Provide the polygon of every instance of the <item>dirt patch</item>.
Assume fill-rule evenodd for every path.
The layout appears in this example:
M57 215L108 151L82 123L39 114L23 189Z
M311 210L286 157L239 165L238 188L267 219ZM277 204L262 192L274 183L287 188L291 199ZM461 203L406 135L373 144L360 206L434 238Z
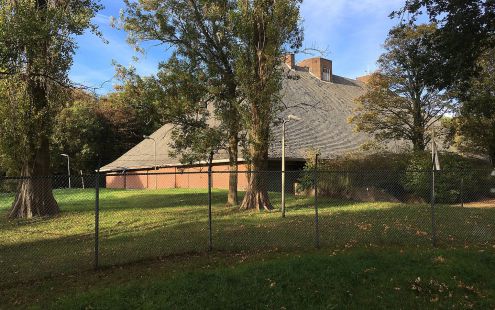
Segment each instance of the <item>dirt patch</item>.
M486 199L474 202L472 202L464 203L464 207L479 208L495 208L495 198L489 198L491 199Z

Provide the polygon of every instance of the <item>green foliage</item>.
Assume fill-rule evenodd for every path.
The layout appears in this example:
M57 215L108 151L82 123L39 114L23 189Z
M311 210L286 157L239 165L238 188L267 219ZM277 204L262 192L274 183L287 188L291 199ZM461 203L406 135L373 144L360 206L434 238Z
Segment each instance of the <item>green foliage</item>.
M490 175L491 171L490 166L487 162L479 159L469 158L453 153L441 153L440 157L441 167L441 171L435 173L435 201L442 203L453 203L461 201L461 194L466 201L488 196L490 188ZM429 201L431 196L431 185L432 179L431 168L432 166L430 154L416 154L411 160L408 166L402 182L406 191L423 198ZM463 192L461 193L461 181Z
M65 173L66 169L66 163L65 159L61 157L62 153L69 154L71 162L72 174L78 173L80 169L86 173L94 171L97 167L100 156L104 156L100 152L108 142L105 133L105 120L103 116L99 111L96 98L86 94L83 94L73 102L69 103L68 106L61 110L56 117L54 123L54 131L52 137L52 163L54 172Z
M415 151L424 151L430 140L430 132L433 126L452 108L452 104L444 90L428 84L431 76L435 74L436 62L440 61L437 54L430 48L436 37L436 24L409 26L402 25L392 29L385 43L385 52L378 61L379 71L373 74L367 86L367 92L357 99L357 107L349 121L355 124L357 130L373 134L379 141L398 140L410 141Z
M133 147L142 140L143 135L149 135L161 126L158 120L162 116L155 109L154 101L147 101L145 94L140 99L140 94L145 91L146 87L140 92L135 84L131 85L125 83L119 91L100 98L88 93L80 91L73 92L63 108L57 114L54 120L53 131L51 138L52 168L55 173L65 174L67 169L66 162L59 154L64 153L69 154L71 161L71 167L73 175L81 170L86 173L94 171L98 168L98 163L103 165L116 159Z
M256 1L238 1L238 8L234 13L236 36L238 43L235 54L238 85L244 97L243 111L242 115L245 128L248 134L249 147L247 151L249 156L253 163L253 168L258 169L267 160L270 137L270 126L280 108L280 94L282 79L282 67L279 62L288 49L297 50L302 46L303 34L300 24L299 0L283 1Z
M222 115L228 109L220 103L226 103L222 95L215 92L210 83L209 73L202 68L200 64L175 54L165 63L161 63L158 79L163 95L162 106L169 123L175 125L172 134L171 155L181 160L184 164L208 160L210 152L216 152L225 149L230 133L237 138L237 131L231 133L232 128L228 123L236 119L236 113L230 121L227 115Z
M89 28L98 34L96 27L90 21L101 7L96 0L66 1L63 6L56 0L22 0L16 1L0 0L0 150L2 165L12 173L20 173L22 168L24 174L49 173L49 139L53 131L53 120L71 95L68 89L72 85L68 78L68 74L76 48L75 38Z
M406 169L410 160L413 155L409 152L403 153L376 153L365 156L359 155L351 155L343 156L329 160L322 160L318 163L319 177L318 187L324 193L338 196L350 188L362 188L373 187L385 190L393 195L399 196L404 194L403 188L400 182L402 174ZM308 160L304 168L305 172L301 180L302 189L307 189L313 186L313 178L314 160Z
M187 2L175 0L160 1L156 0L140 1L125 1L126 8L121 17L122 26L128 33L128 41L138 47L141 42L151 40L173 46L175 51L168 61L160 64L160 69L155 80L157 86L154 90L155 97L160 98L160 108L165 116L164 121L174 124L174 141L172 154L184 162L205 160L211 151L216 152L221 149L228 149L231 158L236 162L240 128L239 103L243 98L238 92L234 62L233 47L235 43L231 14L236 9L236 1L230 0L216 1L191 1Z
M346 192L352 189L373 188L381 189L401 200L407 200L410 196L423 198L426 202L430 200L431 190L431 154L426 152L418 153L379 153L366 156L345 156L326 161L321 161L318 165L318 187L322 194L338 197L342 197ZM465 202L489 196L489 191L493 181L490 176L491 170L490 164L480 159L465 157L457 154L445 152L440 154L441 171L436 173L436 201L440 203L455 203L461 200L461 180L463 180L463 196ZM314 161L308 160L300 181L302 190L311 189L314 185Z
M453 140L456 147L465 152L471 154L483 154L489 157L493 164L495 161L495 63L495 49L492 49L482 55L478 61L481 71L477 77L471 79L469 86L469 91L462 93L462 105L459 115L453 119L451 128L453 129Z
M400 17L409 16L411 24L416 22L418 16L428 15L430 21L439 24L439 30L431 48L439 54L441 61L434 66L436 74L432 76L429 83L441 88L457 88L466 89L466 84L479 73L480 67L476 64L481 54L494 48L495 40L494 32L495 8L492 0L460 0L456 1L446 0L407 0L402 10L392 13L391 16Z

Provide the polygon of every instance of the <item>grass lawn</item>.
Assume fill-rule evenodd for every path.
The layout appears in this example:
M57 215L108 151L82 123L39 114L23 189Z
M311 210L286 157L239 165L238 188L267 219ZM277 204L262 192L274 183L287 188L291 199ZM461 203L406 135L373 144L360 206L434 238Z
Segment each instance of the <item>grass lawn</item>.
M495 305L494 251L476 248L444 249L419 249L388 247L371 247L336 250L323 249L319 251L267 252L229 254L221 253L187 255L96 271L90 271L71 276L59 276L41 281L35 281L0 291L0 308L69 309L183 309L207 308L212 309L241 309L245 308L294 309L322 308L329 309L361 309L365 306L374 309L427 309L431 308L492 309Z
M208 245L207 190L174 189L164 190L104 190L100 194L100 263L103 267L180 254L205 253ZM70 275L92 269L94 253L94 190L55 190L62 213L55 218L8 221L6 215L12 201L12 196L0 197L0 288L13 289L22 281L28 281L48 276ZM431 222L429 206L394 203L360 203L320 198L319 203L320 243L323 250L349 249L377 247L384 249L402 247L409 249L417 247L430 252ZM234 208L225 208L226 192L216 189L213 193L213 246L216 253L237 253L241 251L252 253L268 251L298 253L313 251L315 242L313 198L287 197L287 217L283 220L278 209L273 212L242 212ZM490 251L495 243L495 208L464 208L440 205L436 209L438 244L446 251L453 247L469 246ZM217 270L220 277L232 278L238 271L249 275L262 266L255 263L239 271ZM271 199L276 208L280 203L280 195L272 192ZM285 263L289 269L300 263L290 259ZM316 255L307 259L319 263L324 262ZM166 281L156 285L177 285ZM187 275L183 280L177 279L173 281L189 281ZM197 277L204 276L198 272Z

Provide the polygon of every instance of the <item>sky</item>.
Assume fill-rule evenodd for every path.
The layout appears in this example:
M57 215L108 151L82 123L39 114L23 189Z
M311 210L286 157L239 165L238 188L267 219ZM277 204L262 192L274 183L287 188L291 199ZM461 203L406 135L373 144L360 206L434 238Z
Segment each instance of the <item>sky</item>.
M344 77L353 78L363 75L376 69L376 61L383 51L382 46L390 29L397 24L398 20L392 20L388 16L392 11L401 8L405 0L304 0L301 9L305 37L304 48L315 48L325 51L324 57L333 61L333 73ZM115 72L114 63L135 67L138 73L144 75L156 74L159 62L167 60L171 52L163 46L147 46L145 54L136 53L131 46L126 43L126 32L112 28L110 24L111 17L118 17L121 9L124 5L122 0L100 0L105 7L93 20L99 26L105 41L88 32L77 38L78 46L70 76L74 82L98 89L98 93L102 94L112 91L114 85L119 82L114 78ZM297 62L312 55L300 54L296 56ZM136 62L134 56L140 59Z

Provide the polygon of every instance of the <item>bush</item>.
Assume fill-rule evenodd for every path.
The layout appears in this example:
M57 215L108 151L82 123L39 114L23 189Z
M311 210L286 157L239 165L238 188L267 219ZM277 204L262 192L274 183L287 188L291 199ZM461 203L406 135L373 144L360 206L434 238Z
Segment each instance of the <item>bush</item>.
M461 201L461 188L464 201L475 200L489 195L491 166L485 161L478 159L465 157L452 153L442 153L440 157L441 171L436 172L435 177L435 200L440 203L455 203ZM402 183L406 191L412 194L423 198L429 202L431 195L432 170L431 155L427 153L421 153L413 156L410 161L403 178Z
M340 197L345 192L353 188L374 188L383 189L392 195L399 198L404 195L404 189L401 183L402 176L407 167L412 154L408 153L380 153L367 156L358 156L354 155L344 156L330 160L324 160L319 163L319 174L318 187L320 192L325 195ZM300 180L302 189L307 189L313 186L313 175L314 163L308 160L305 169L306 172Z
M345 192L353 188L375 188L383 190L402 201L415 197L422 198L426 201L430 201L431 191L431 154L427 152L421 153L386 153L376 154L364 157L348 156L320 162L318 166L319 173L318 188L322 194L341 198ZM442 170L436 173L436 201L440 203L455 203L461 200L461 181L463 181L463 196L465 201L479 199L489 194L491 168L490 164L480 159L465 157L452 153L442 153L440 159ZM313 176L314 162L308 161L301 179L301 191L313 187Z

